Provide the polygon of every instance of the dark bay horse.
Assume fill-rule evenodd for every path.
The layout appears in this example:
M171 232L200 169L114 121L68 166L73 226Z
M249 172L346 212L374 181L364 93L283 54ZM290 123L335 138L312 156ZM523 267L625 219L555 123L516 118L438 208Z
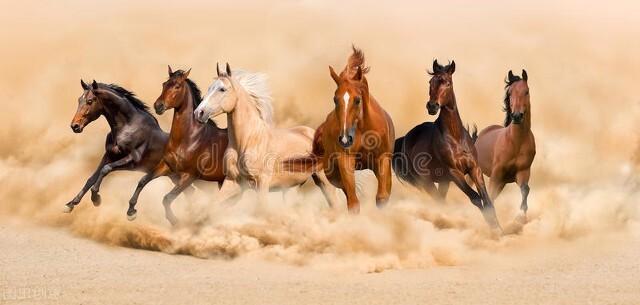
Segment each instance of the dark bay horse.
M530 176L530 169L536 153L535 139L531 129L531 111L527 72L522 69L522 77L513 75L512 70L508 72L504 102L504 110L506 114L504 126L494 125L484 128L479 135L474 131L475 146L478 153L478 160L484 174L490 177L489 192L491 199L495 200L506 184L516 182L520 188L522 196L522 200L520 208L522 214L518 216L522 222L526 222L526 213L528 208L527 199L530 189L528 184Z
M169 206L182 191L191 186L192 182L197 179L222 183L225 177L223 170L223 158L228 142L227 130L217 127L213 121L209 120L206 124L202 124L195 119L193 112L202 99L200 91L194 82L188 78L190 71L177 70L175 72L168 66L169 79L163 83L162 92L154 104L154 108L158 114L162 114L167 110L174 108L173 119L168 142L161 160L153 170L141 179L129 203L127 214L130 220L134 220L137 212L135 208L139 194L146 184L156 178L174 172L179 178L174 188L164 197L163 202L166 218L173 224L177 224L177 219Z
M378 207L384 206L390 195L392 181L391 176L391 160L395 134L393 122L387 113L370 93L368 84L365 74L370 70L365 65L365 59L362 51L353 46L353 53L349 58L346 66L339 75L329 66L330 74L337 86L333 96L334 109L315 132L313 149L314 157L313 163L302 159L286 161L294 168L301 163L308 167L315 162L317 167L322 168L333 185L342 189L346 196L348 209L352 213L358 213L360 209L359 200L356 195L355 170L371 169L374 173L378 182L376 197L376 203Z
M483 213L484 218L491 227L500 230L499 225L492 202L487 192L482 172L477 161L477 153L470 135L464 127L459 114L453 87L452 75L455 71L455 61L444 67L435 60L433 64L433 72L428 73L432 76L430 80L429 98L426 107L430 116L441 112L435 122L426 122L415 127L403 137L398 138L395 142L393 166L398 178L426 191L434 198L443 200L447 192L449 184L452 180ZM466 182L465 175L469 175L476 186L478 193ZM437 190L435 183L440 184Z
M65 212L71 212L87 191L91 188L91 199L95 206L99 205L101 201L99 190L102 179L111 172L117 170L133 170L145 172L151 172L162 157L165 146L168 140L168 135L160 127L156 119L148 112L148 107L131 92L119 86L102 84L95 81L90 85L81 80L83 92L78 99L78 107L71 123L72 130L76 133L81 133L87 125L101 116L105 117L111 129L106 137L105 152L97 168L80 191L70 202L65 205ZM172 180L176 182L176 176L171 176Z

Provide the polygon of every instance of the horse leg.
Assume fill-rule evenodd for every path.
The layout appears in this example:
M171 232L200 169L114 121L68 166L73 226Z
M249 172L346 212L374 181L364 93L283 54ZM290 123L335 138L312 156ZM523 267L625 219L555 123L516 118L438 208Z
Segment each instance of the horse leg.
M237 198L241 194L242 188L240 184L236 181L228 178L224 178L226 179L223 181L217 196L216 200L214 201L214 205L218 205L222 203L226 202L233 198Z
M430 179L419 182L421 183L418 185L431 196L434 200L441 201L443 200L434 182Z
M161 161L153 170L153 171L147 174L140 179L134 192L132 196L129 201L129 207L127 213L129 220L135 219L136 211L135 207L137 203L140 194L143 188L151 181L161 176L167 175L171 170L165 162Z
M518 218L522 223L526 223L527 218L526 215L528 208L528 204L527 202L530 189L528 183L530 176L530 169L525 169L527 170L519 171L516 175L516 182L520 188L522 196L522 200L520 210L521 208L521 214Z
M70 202L66 204L63 211L66 213L70 213L76 205L78 205L82 198L93 184L97 181L100 172L104 166L108 161L106 154L104 154L97 168L94 172L88 179L83 187L80 191ZM93 193L92 195L92 201L93 199ZM95 202L94 200L94 205L96 205ZM99 198L98 201L99 203Z
M496 215L490 200L487 202L488 196L482 179L482 188L477 180L477 171L480 168L475 168L471 176L471 178L481 192L480 194L477 192L466 182L464 173L456 169L451 169L450 172L453 182L468 196L474 205L480 209L486 222L493 228L501 231ZM483 206L483 200L485 203Z
M484 217L492 228L501 231L503 230L499 224L493 204L488 192L486 186L482 172L479 166L474 166L470 173L470 176L476 187L482 199L483 203L483 207L482 209Z
M193 201L193 197L195 193L196 188L191 184L183 190L183 193L189 202ZM177 185L179 182L180 176L178 175L171 175L170 178L174 184L175 185Z
M495 200L504 188L506 184L504 181L504 174L503 176L504 171L502 169L498 168L494 168L491 174L491 178L489 182L489 192L491 200Z
M168 221L174 226L176 225L178 221L176 217L171 208L172 203L179 195L181 193L187 188L188 188L195 179L195 176L185 173L180 176L178 182L170 192L165 195L162 202L165 209L165 216ZM135 209L134 214L135 216Z
M99 191L100 185L104 177L108 174L114 170L118 169L138 160L137 154L134 156L135 152L133 152L119 160L104 165L100 171L97 180L91 189L92 193L98 193Z
M270 177L264 176L260 176L256 182L256 189L258 197L258 203L261 207L262 206L266 205L268 202L268 196L270 184Z
M376 206L379 208L383 208L387 204L390 194L392 184L391 173L391 160L390 156L383 155L378 158L377 165L374 171L376 177L378 182L378 186L376 196Z
M351 156L345 155L338 158L338 169L340 174L342 187L344 193L347 199L347 203L348 211L353 214L359 213L360 209L359 201L357 197L356 191L354 169L355 167L354 160Z
M330 208L335 207L337 202L336 191L335 187L332 186L325 174L323 170L321 170L312 174L312 178L315 184L319 187L327 201Z

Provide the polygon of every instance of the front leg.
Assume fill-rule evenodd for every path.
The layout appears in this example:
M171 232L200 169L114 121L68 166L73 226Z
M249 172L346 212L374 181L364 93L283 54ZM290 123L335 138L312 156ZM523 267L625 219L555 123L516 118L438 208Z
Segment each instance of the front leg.
M126 166L133 162L136 162L140 160L140 155L137 151L133 151L133 152L126 156L121 159L111 163L106 164L101 170L96 181L91 190L95 193L98 193L102 179L112 171Z
M360 206L359 201L357 197L356 191L354 171L355 171L355 161L353 157L345 153L338 158L338 164L337 164L341 179L342 189L345 194L347 198L347 203L348 211L353 214L357 214L360 210Z
M483 202L482 209L483 214L485 218L491 227L500 231L503 229L500 227L492 201L488 193L482 172L479 166L475 166L471 169L470 176L471 180L473 181Z
M525 170L519 171L516 175L516 182L521 190L522 197L521 208L520 206L521 211L521 215L518 216L517 220L526 224L527 218L526 214L528 209L528 204L527 202L530 189L528 184L530 176L530 169Z
M171 171L167 164L163 161L160 161L157 166L153 170L153 171L147 174L140 179L134 192L129 202L129 206L127 214L132 221L131 218L135 218L135 207L137 203L140 193L145 186L151 181L161 176L168 175ZM176 181L173 183L177 185Z
M268 202L268 197L271 179L271 177L269 176L263 175L265 176L260 176L256 182L256 189L258 197L258 204L262 206L266 205Z
M78 205L82 198L91 187L91 186L95 184L102 169L109 161L109 160L106 154L104 154L97 168L94 172L88 179L83 187L80 191L70 202L66 204L63 211L66 213L70 213L76 205ZM99 201L100 201L98 193L92 193L92 200L96 206L99 205Z
M378 158L376 166L374 173L377 179L378 185L376 196L376 206L380 208L384 207L388 201L390 194L392 184L391 173L391 157L385 154L379 157Z

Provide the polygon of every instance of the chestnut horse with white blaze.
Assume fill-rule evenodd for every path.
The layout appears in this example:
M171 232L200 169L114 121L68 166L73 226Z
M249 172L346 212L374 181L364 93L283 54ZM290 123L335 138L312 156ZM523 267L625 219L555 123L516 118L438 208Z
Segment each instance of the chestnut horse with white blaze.
M484 174L490 177L489 190L490 196L493 200L498 196L507 183L517 183L521 190L522 200L520 208L522 213L517 217L526 222L526 213L528 209L527 200L530 189L528 184L530 176L530 169L536 153L535 139L531 129L531 111L527 72L522 69L522 77L516 76L510 70L508 73L504 103L504 110L506 114L504 126L494 125L484 128L478 136L474 131L475 146L478 152L478 160Z
M362 51L353 46L353 53L349 58L346 66L339 75L329 66L330 74L337 86L333 96L334 109L316 131L314 138L313 159L307 159L287 160L285 166L296 167L301 165L305 167L314 166L323 170L333 185L342 189L346 196L348 210L352 213L358 213L360 209L360 203L356 193L355 170L369 169L373 171L378 181L376 197L376 203L378 207L383 207L389 199L392 184L391 173L391 163L395 133L393 122L388 114L370 93L368 82L365 75L369 70L365 65L365 59Z

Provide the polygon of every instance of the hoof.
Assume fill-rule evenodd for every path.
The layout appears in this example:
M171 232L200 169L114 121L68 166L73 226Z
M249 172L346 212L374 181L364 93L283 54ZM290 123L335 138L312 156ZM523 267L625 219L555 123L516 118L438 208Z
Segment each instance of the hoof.
M516 223L523 225L527 223L527 217L525 212L520 211L516 217L515 220Z
M92 193L91 195L91 199L94 206L97 207L101 205L101 196L97 193Z
M62 212L65 213L71 213L75 206L71 204L70 206L70 204L66 204L63 209Z
M137 216L137 212L133 212L132 214L127 213L127 218L129 221L133 221L135 220Z

